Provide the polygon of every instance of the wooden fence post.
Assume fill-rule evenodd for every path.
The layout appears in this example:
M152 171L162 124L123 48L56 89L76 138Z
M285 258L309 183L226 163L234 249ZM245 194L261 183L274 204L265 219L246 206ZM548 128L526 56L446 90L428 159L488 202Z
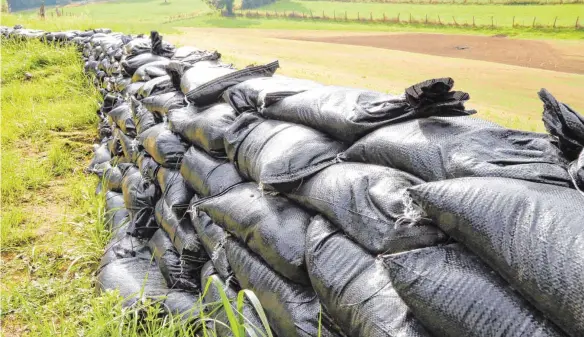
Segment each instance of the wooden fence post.
M532 24L532 27L535 27L536 19L536 18L535 16Z
M475 18L473 15L473 27L476 27L475 22Z
M441 20L439 14L438 16L438 21L441 26Z
M426 13L425 18L425 24L428 24L428 16Z
M313 15L311 9L310 12L311 19L313 19Z
M397 23L400 23L400 14L402 13L398 13L397 18Z
M491 28L494 28L494 18L495 17L491 16Z
M370 12L370 21L373 21L372 12Z
M554 21L553 28L555 29L556 28L556 24L557 20L558 17L556 16Z
M386 19L386 15L387 14L383 13L383 20L385 23ZM576 22L576 26L577 28L577 24Z
M579 26L579 15L576 20L575 27L577 30Z
M323 9L322 14L322 18L324 19L325 18L325 14Z
M409 24L411 24L412 18L411 12L409 15Z
M357 18L359 22L360 20L360 14L358 11L358 18Z
M514 29L515 25L515 16L513 16L512 26Z
M346 22L348 19L347 15L347 11L345 11L345 18L344 16Z
M456 25L454 26L458 26L457 22L456 21L454 16L452 16L454 24Z

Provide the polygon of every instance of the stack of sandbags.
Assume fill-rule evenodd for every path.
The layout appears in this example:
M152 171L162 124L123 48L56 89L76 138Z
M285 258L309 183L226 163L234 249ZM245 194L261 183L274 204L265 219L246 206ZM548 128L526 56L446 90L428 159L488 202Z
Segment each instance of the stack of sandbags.
M470 95L453 89L452 78L430 80L411 86L399 95L332 86L274 75L278 62L238 70L221 62L219 53L190 47L174 48L153 31L148 39L101 31L52 33L44 40L76 42L86 59L86 67L102 88L104 103L98 112L100 137L89 170L102 178L98 188L106 197L108 227L116 233L104 256L99 274L102 289L118 288L129 297L129 305L138 299L130 294L148 273L146 297L156 300L160 294L169 295L162 302L172 312L194 314L204 309L216 322L212 328L220 336L230 336L225 308L218 307L221 290L233 301L240 289L253 290L264 309L271 329L279 336L584 336L584 226L584 197L576 188L584 187L584 118L543 90L544 122L550 135L508 129L473 117L464 106ZM264 332L253 309L248 304L241 307L249 337ZM193 302L201 294L203 307Z

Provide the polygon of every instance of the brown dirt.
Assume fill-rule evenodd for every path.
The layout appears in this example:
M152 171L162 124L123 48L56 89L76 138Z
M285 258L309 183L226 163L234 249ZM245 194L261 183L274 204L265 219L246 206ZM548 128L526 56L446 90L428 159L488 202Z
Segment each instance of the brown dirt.
M554 42L539 40L523 40L513 39L497 36L490 37L484 36L456 35L410 33L406 34L389 34L362 36L345 36L305 37L294 36L290 37L281 37L295 40L332 43L372 47L441 56L487 61L518 66L581 74L584 74L584 48L580 46L571 48L558 48Z

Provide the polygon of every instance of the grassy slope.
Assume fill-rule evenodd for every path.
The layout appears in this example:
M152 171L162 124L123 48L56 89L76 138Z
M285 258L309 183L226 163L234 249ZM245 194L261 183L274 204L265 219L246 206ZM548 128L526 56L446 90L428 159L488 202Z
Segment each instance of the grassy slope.
M83 67L78 54L73 48L49 47L38 42L20 43L2 40L2 126L1 187L2 202L0 287L2 294L0 306L1 336L117 336L122 337L145 336L194 336L191 326L171 317L161 321L157 316L157 308L144 306L141 321L134 320L133 311L122 310L121 299L115 292L99 296L94 289L94 275L109 235L103 225L103 198L94 194L97 178L83 173L92 154L96 120L95 110L98 106L98 93L82 72ZM25 72L33 75L30 80L25 80ZM203 336L211 336L213 332L208 330ZM234 326L238 326L233 315Z
M458 24L472 24L473 15L477 25L491 25L491 16L493 16L495 25L511 27L514 16L516 24L531 25L535 16L538 24L549 25L553 24L555 17L558 17L557 26L566 26L573 27L577 17L584 15L584 4L564 5L537 5L515 6L489 5L460 5L420 4L416 5L408 4L392 4L320 1L282 0L261 8L262 10L296 12L312 13L321 17L324 10L326 17L332 17L335 10L337 17L344 16L346 11L348 19L356 19L359 12L361 18L369 19L371 14L375 20L383 17L384 12L388 18L395 18L399 13L401 21L408 21L410 13L413 20L425 20L426 14L429 21L437 21L439 15L442 23L453 23L452 17L455 17Z

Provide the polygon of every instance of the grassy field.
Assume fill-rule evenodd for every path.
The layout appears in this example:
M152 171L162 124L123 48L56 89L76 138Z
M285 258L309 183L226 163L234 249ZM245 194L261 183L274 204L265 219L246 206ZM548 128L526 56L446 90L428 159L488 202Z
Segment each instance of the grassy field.
M346 13L347 19L371 19L382 19L385 12L387 18L396 18L399 13L401 21L408 21L411 14L412 20L425 21L427 15L428 21L438 22L439 18L441 23L454 23L453 18L460 24L472 24L474 16L476 25L490 26L492 16L494 26L511 27L515 16L515 23L524 26L531 26L535 17L537 25L552 26L557 16L556 25L574 27L577 17L584 17L584 4L560 5L537 5L515 6L489 5L466 5L458 4L454 5L436 4L393 4L323 1L281 0L261 8L261 10L271 11L304 13L322 16L344 18Z
M82 72L83 65L75 48L61 48L46 46L39 42L21 43L2 41L2 65L1 185L2 189L0 290L2 294L0 303L1 335L6 337L19 336L114 336L123 337L146 336L193 336L192 327L175 318L159 319L158 308L144 305L133 310L122 309L122 300L116 292L98 295L94 286L94 275L109 235L103 224L103 197L94 193L98 178L83 172L91 157L97 122L95 111L99 100L97 91ZM235 331L242 326L232 310L231 317ZM202 336L213 336L213 331L207 330ZM137 311L141 312L142 320L135 319ZM25 79L25 73L32 75L31 79ZM202 315L200 319L207 320L211 318ZM243 336L240 331L234 336Z

